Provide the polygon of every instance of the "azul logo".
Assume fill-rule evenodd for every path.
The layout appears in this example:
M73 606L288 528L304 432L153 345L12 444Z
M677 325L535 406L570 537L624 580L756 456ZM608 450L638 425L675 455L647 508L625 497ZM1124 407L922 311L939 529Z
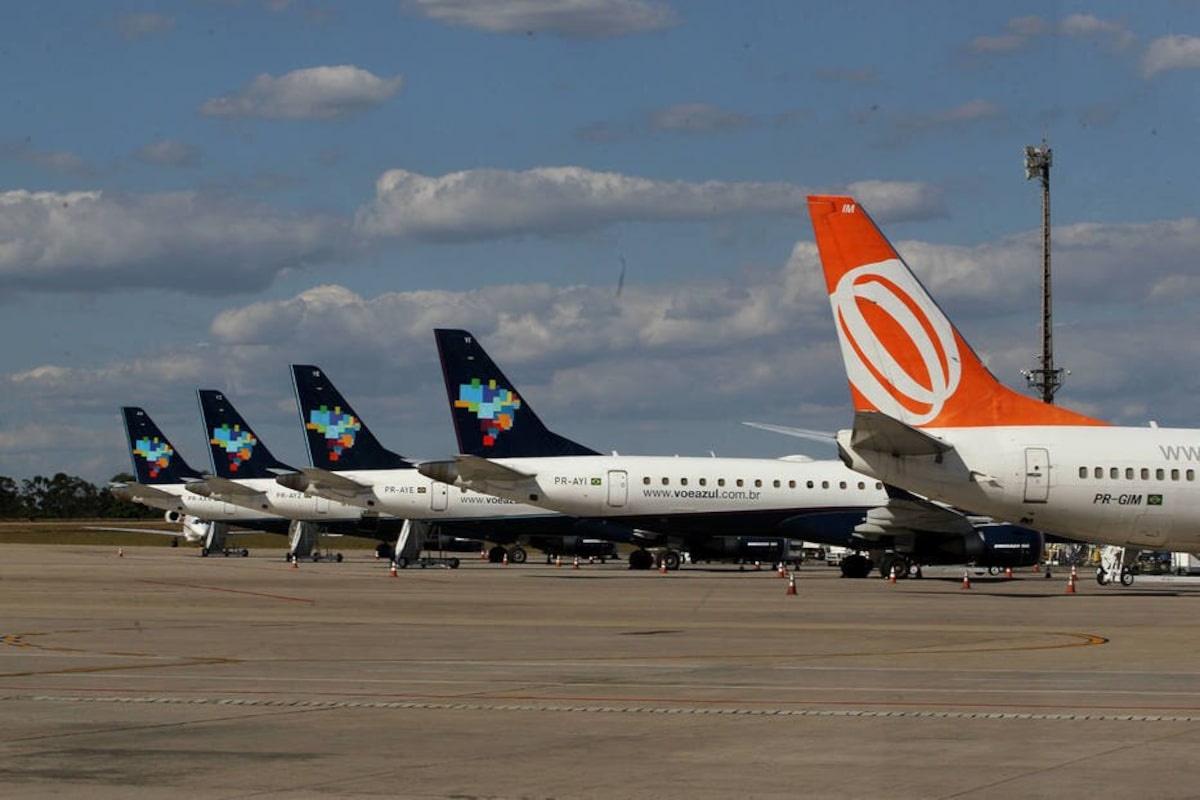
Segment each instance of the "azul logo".
M338 405L331 410L323 405L310 411L309 420L305 425L307 430L314 431L323 436L328 450L328 459L333 462L339 461L342 454L354 446L357 434L362 426L354 415L343 412Z
M958 387L961 376L961 363L952 325L916 280L898 259L865 265L845 273L830 296L847 373L852 384L877 410L914 426L934 420ZM870 319L863 312L864 305L870 310Z
M237 424L231 428L227 423L213 429L210 442L213 446L220 447L227 456L230 472L237 472L240 465L249 461L258 442L256 438L250 431L241 429Z
M161 470L167 468L174 453L173 448L166 442L157 437L151 438L138 438L134 445L134 454L142 458L146 463L150 478L157 478Z
M479 419L482 435L482 446L492 447L500 433L511 429L515 421L515 412L522 406L519 397L509 389L497 386L496 380L489 380L485 386L479 379L472 379L471 383L459 385L459 397L454 403L454 408L465 408Z

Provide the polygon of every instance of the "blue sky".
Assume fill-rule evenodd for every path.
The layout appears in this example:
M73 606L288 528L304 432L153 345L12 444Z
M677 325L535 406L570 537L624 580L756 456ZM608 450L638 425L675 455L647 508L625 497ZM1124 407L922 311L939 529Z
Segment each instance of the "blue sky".
M101 481L128 467L117 407L143 405L194 464L206 460L194 390L222 388L280 457L304 462L287 364L321 364L387 445L417 457L444 457L454 446L430 329L461 326L476 333L549 425L602 451L730 455L833 454L738 425L745 418L833 431L851 416L803 199L809 192L852 191L874 215L1000 378L1016 386L1039 348L1039 191L1023 178L1022 148L1046 137L1052 147L1057 362L1072 370L1059 402L1122 423L1197 426L1200 351L1193 311L1200 290L1197 167L1200 3L1103 3L660 2L656 0L434 0L185 2L43 2L10 6L0 37L0 94L8 103L0 150L0 473L20 478L63 470Z

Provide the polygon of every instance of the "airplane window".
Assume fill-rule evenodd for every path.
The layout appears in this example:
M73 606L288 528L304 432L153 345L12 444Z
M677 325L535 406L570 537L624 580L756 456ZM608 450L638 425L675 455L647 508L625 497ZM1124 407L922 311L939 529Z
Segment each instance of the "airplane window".
M1190 482L1194 481L1195 477L1195 473L1193 469L1188 469L1186 472L1186 480Z
M683 486L687 486L688 484L688 480L686 477L680 479L680 485Z
M1103 468L1099 467L1094 467L1094 477L1097 479L1103 479Z
M839 483L839 488L843 490L847 488L847 483L846 481L842 481L840 482Z
M699 485L702 486L706 486L707 482L706 478L700 478L699 481Z
M1157 480L1163 480L1165 474L1163 468L1158 468L1155 472L1155 476Z
M663 486L669 485L669 478L665 477L664 476L661 480L662 485L665 485Z
M814 481L810 480L806 482L806 486L809 490L814 488Z
M1119 478L1119 469L1113 466L1110 470L1110 478L1115 480Z
M762 483L761 479L756 479L754 483L755 487L757 488L761 488L762 484Z
M862 490L865 489L865 483L861 481L857 484L858 489Z
M1125 478L1128 480L1134 480L1134 469L1127 467L1125 470Z
M780 488L781 486L781 481L777 479L773 481L773 487L776 488Z
M789 480L789 488L791 489L795 489L796 487L796 481L794 480Z
M740 478L736 480L736 486L739 487L743 487L744 485L744 480Z
M652 482L649 476L644 476L643 481L644 485L648 485Z
M1180 470L1174 467L1171 471L1171 480L1178 481L1180 476Z
M822 481L822 488L824 489L828 489L829 487L829 482L827 481Z
M1088 475L1088 471L1087 467L1081 466L1079 469L1079 477L1082 479L1086 479Z
M1140 471L1140 476L1142 480L1148 480L1150 476L1149 469L1147 468L1142 468Z
M719 480L718 478L718 486L723 487L725 486L725 480L724 478L720 478Z

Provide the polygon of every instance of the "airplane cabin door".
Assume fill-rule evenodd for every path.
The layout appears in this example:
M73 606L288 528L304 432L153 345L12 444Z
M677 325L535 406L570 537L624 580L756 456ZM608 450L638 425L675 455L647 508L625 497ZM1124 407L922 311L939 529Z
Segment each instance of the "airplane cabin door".
M448 485L436 481L431 484L430 492L431 510L436 511L445 511L448 506Z
M328 514L330 509L330 499L318 496L315 499L315 509L318 514Z
M607 503L609 507L624 507L627 501L628 491L627 472L622 470L610 470L608 473L608 482Z
M1047 449L1030 447L1025 449L1025 483L1024 498L1025 502L1044 503L1048 501L1049 485L1049 455Z

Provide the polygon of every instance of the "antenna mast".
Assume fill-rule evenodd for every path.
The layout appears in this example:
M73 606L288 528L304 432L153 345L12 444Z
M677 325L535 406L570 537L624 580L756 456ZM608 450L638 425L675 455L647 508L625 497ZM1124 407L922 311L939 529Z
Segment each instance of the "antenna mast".
M1052 162L1052 152L1044 138L1040 147L1025 146L1025 163L1026 180L1040 179L1042 194L1042 348L1040 367L1022 372L1030 388L1036 391L1045 403L1053 404L1055 394L1062 384L1066 370L1054 367L1052 331L1052 309L1050 238L1050 169Z

